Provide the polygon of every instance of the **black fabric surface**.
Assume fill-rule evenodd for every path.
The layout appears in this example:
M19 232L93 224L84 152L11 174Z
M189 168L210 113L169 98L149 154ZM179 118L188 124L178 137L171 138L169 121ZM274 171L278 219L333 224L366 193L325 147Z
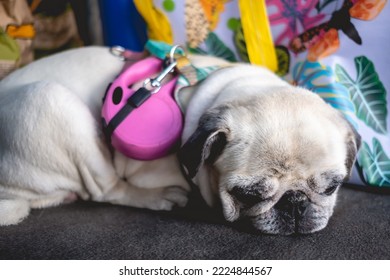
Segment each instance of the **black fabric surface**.
M296 236L275 236L259 234L242 224L229 224L224 222L218 211L213 211L193 204L184 209L168 212L155 212L146 210L82 201L58 207L32 211L29 217L20 224L15 226L0 227L0 259L390 259L390 195L369 193L344 187L339 192L338 204L327 228L315 234Z

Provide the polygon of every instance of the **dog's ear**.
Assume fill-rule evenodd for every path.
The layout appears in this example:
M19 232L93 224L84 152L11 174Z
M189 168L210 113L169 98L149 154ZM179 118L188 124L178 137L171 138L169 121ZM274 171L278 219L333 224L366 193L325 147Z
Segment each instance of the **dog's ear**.
M211 111L204 114L201 118L198 126L196 130L182 147L179 152L179 159L182 165L184 166L189 177L192 178L197 174L199 167L203 164L213 164L221 154L227 143L229 130L226 126L226 120L224 116L225 107L214 109Z
M361 145L361 137L353 126L348 122L350 121L344 120L347 124L348 132L346 138L347 153L345 163L347 171L347 175L345 179L346 181L350 178L352 171L356 158L356 157Z

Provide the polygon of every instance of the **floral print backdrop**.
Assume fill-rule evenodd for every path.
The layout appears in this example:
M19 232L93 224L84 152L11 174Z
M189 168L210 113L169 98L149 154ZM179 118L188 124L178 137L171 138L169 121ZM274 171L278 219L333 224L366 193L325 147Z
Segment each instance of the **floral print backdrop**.
M350 182L368 187L390 188L390 144L388 103L390 86L390 35L390 8L386 0L266 0L267 10L278 61L277 73L292 84L308 88L320 96L332 106L341 111L362 136L362 145ZM154 0L154 8L165 17L171 30L164 32L172 35L172 42L186 45L191 52L212 54L233 61L249 61L243 29L241 25L239 6L238 1L220 0L188 0L184 1L164 0Z

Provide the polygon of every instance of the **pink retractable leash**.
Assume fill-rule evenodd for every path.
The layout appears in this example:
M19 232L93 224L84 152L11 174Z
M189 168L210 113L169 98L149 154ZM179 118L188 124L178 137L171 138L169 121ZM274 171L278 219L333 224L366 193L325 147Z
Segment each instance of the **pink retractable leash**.
M150 160L159 158L167 155L178 142L183 128L183 117L179 107L174 99L173 94L174 89L177 79L177 75L165 84L162 83L163 79L170 73L174 72L176 64L175 60L172 55L167 61L168 65L161 60L155 57L149 57L133 64L118 76L109 87L105 95L102 109L103 129L107 138L115 149L127 156L135 159L144 160ZM132 89L132 86L139 81L144 81L143 86L136 90ZM157 73L161 73L155 78L149 78ZM172 54L175 50L178 46L174 46Z

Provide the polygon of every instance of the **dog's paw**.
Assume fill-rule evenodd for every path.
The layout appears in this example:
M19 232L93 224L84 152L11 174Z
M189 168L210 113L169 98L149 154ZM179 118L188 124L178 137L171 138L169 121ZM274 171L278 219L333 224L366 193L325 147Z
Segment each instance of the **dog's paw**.
M12 199L0 199L0 226L13 225L15 225L22 221L24 218L28 216L30 211L30 207L27 201L26 200Z
M116 186L102 196L92 198L94 201L107 202L115 204L123 205L154 210L171 210L175 206L184 207L188 200L188 191L182 187L178 186L170 186L154 188L142 188L129 185L121 179Z
M153 189L148 189L148 195L144 197L146 202L145 207L146 208L154 210L171 210L175 206L183 207L187 204L188 200L188 192L181 187L177 186L172 186L168 187L164 187Z

